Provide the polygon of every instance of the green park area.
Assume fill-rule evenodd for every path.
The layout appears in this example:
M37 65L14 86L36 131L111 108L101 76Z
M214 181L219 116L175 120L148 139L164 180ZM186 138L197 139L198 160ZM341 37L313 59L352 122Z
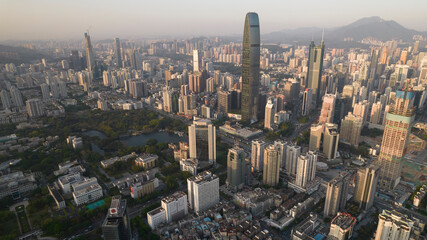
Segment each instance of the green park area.
M31 230L27 216L25 211L25 207L24 205L20 205L15 208L16 213L18 218L19 224L21 227L22 234L30 231Z

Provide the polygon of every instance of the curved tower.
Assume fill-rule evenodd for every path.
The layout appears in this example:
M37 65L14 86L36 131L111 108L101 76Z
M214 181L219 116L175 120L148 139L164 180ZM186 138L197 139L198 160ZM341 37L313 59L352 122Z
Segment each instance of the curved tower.
M242 120L250 122L257 121L258 105L258 95L260 80L260 31L258 13L251 12L246 15L244 28L242 56L242 93L241 106Z

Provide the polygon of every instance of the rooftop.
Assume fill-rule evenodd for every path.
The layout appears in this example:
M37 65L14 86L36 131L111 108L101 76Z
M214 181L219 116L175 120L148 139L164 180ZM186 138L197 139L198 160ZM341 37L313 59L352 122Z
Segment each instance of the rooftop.
M352 227L356 222L356 218L351 216L350 214L344 213L338 213L338 215L332 220L331 224L333 224L339 226L341 229L346 230Z

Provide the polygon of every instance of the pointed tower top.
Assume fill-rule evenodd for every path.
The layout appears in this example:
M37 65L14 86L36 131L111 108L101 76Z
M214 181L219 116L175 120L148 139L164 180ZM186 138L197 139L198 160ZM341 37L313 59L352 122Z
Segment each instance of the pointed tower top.
M324 29L323 27L322 34L322 38L321 42L324 42Z

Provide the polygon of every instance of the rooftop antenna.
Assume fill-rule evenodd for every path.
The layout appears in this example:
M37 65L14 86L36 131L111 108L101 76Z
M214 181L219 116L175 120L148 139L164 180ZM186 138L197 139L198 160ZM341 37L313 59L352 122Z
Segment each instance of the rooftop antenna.
M324 39L324 29L323 27L322 34L322 40L321 40L323 43Z
M90 28L91 30L91 25L90 25L87 30L87 34L90 35L89 32Z

